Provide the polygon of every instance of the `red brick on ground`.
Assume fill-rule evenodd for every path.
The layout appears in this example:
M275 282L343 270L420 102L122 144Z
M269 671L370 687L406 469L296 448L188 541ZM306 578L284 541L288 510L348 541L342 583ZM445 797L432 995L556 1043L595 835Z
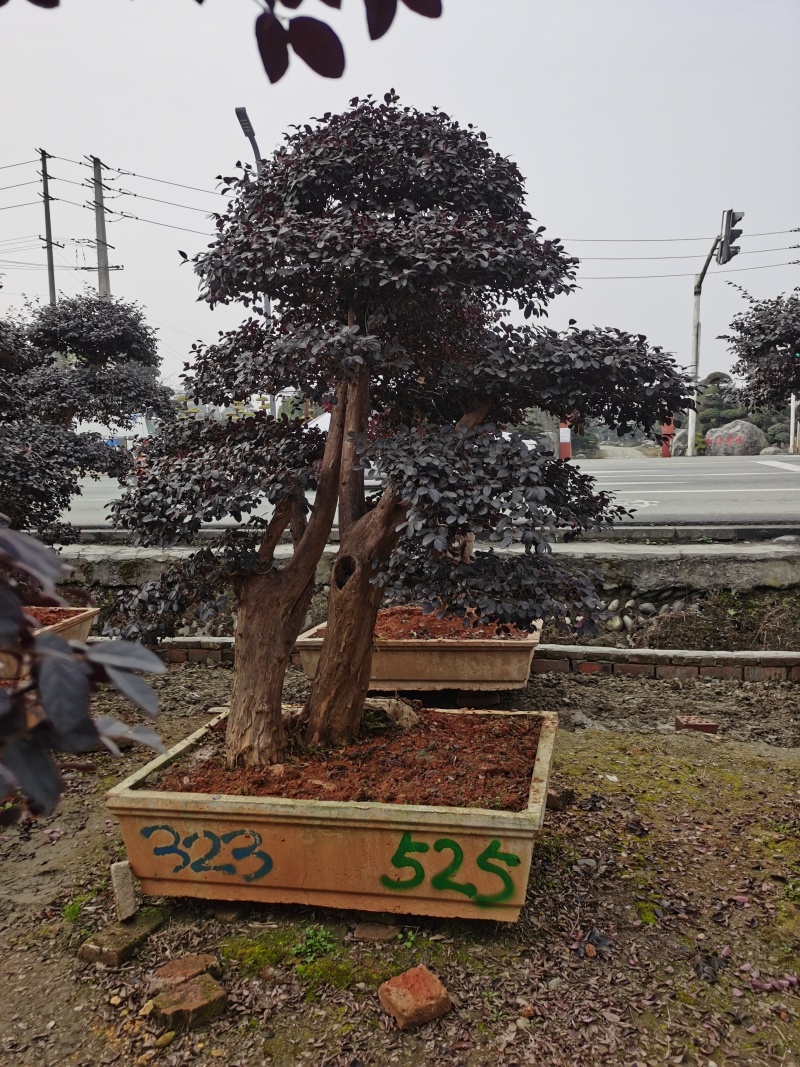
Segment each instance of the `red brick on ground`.
M683 729L690 730L712 734L716 734L719 728L719 724L710 720L695 716L675 716L675 729L679 730Z
M452 1003L444 986L438 978L424 966L417 966L383 983L379 988L378 993L381 1004L387 1012L394 1017L400 1029L405 1030L420 1026L439 1017L452 1009Z
M570 661L567 659L548 659L544 658L538 659L534 657L531 666L531 673L546 673L550 672L567 673L570 671Z
M654 677L655 673L655 666L651 664L625 663L614 663L614 675L633 676Z
M227 1007L227 994L221 985L210 975L205 973L161 992L154 1000L154 1010L158 1019L172 1030L191 1029L204 1025L223 1014Z
M663 679L686 679L697 678L699 675L699 667L690 665L656 665L656 677Z
M743 668L740 666L725 666L703 667L701 666L699 670L700 677L706 677L725 680L742 680L743 674Z
M151 985L152 990L162 990L179 985L204 973L219 974L219 965L217 959L213 954L203 953L176 958L156 969Z
M613 670L613 664L608 661L582 661L577 663L577 671L584 674L596 673L607 674L611 674Z

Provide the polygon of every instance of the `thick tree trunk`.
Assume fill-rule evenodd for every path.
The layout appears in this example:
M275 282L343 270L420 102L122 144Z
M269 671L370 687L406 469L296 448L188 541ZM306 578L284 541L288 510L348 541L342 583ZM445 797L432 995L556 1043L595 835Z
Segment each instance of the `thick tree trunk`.
M286 739L282 710L282 687L291 652L302 628L313 594L315 570L329 535L335 513L346 409L346 386L339 388L323 457L314 508L308 523L298 501L279 504L264 535L259 551L261 572L243 581L240 591L236 638L236 665L226 737L227 766L258 766L282 761L286 754ZM271 567L275 549L287 525L291 531L294 553L290 561L279 570Z
M282 689L289 658L302 626L313 592L313 579L303 587L296 581L288 581L284 572L273 570L249 579L241 585L236 632L236 667L226 737L227 766L259 766L283 761L286 754L286 739L282 714Z
M328 620L318 669L304 713L307 720L306 741L311 744L339 744L352 739L359 729L364 701L369 687L375 622L384 589L374 581L377 572L373 564L379 565L387 560L397 539L396 528L406 508L387 490L376 508L365 515L344 534L331 575Z

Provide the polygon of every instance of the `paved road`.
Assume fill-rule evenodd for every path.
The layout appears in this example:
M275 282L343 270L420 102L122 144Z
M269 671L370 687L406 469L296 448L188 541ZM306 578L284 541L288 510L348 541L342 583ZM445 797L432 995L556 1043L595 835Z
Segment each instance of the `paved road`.
M582 470L596 478L599 488L613 491L616 501L635 512L633 523L675 524L746 523L800 523L800 456L708 457L649 459L633 452L631 457L597 460L580 460L578 464Z
M645 458L633 451L629 456L619 455L613 459L577 461L580 468L597 479L600 488L614 492L616 501L635 512L632 522L662 525L732 523L746 524L773 523L800 523L800 456L713 457L675 458L664 460ZM90 479L83 481L83 496L76 499L65 517L78 526L106 526L106 503L120 495L119 485L111 479L103 478L96 482Z

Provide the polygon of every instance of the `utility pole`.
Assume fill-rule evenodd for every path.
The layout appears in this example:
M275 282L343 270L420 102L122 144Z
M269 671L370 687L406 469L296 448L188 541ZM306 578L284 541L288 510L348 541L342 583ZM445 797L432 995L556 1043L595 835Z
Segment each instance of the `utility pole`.
M700 302L703 281L708 270L712 258L716 254L717 264L724 265L739 253L740 249L732 243L741 236L742 231L733 228L744 216L744 212L737 212L732 209L728 209L723 212L720 236L715 237L701 272L695 276L692 339L692 357L690 371L693 383L697 387L699 376L699 359L701 324L700 319ZM690 409L688 417L686 456L695 456L696 409Z
M256 170L257 175L262 174L263 163L256 139L255 132L245 107L236 107L235 112L243 132L250 143L255 156ZM265 317L269 318L271 314L270 300L267 294L262 294L263 306ZM269 400L270 412L272 416L276 418L277 411L276 398L270 395Z
M694 289L694 302L692 336L692 351L690 373L694 386L697 387L698 381L699 357L701 328L700 313L700 305L703 282L712 258L716 251L720 238L715 237L701 272L695 276ZM692 457L696 455L695 441L697 413L695 407L688 412L687 442L686 455ZM694 400L697 402L697 393Z
M98 280L98 291L101 299L109 299L111 294L110 285L110 277L108 261L108 246L106 238L105 219L105 213L103 197L102 164L98 157L92 156L93 170L94 201L96 228L96 241Z
M790 430L789 453L794 455L797 451L797 397L795 393L792 393L790 403Z
M49 300L51 305L55 305L57 301L55 282L52 233L50 210L49 179L47 168L48 155L45 150L40 150L41 164L41 172L43 187L43 195L45 218L45 238L49 291Z

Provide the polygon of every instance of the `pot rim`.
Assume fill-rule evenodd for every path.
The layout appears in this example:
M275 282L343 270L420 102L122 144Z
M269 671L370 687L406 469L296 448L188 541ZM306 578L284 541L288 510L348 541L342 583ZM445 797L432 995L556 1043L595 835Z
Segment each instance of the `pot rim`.
M449 818L464 829L490 827L531 832L540 828L544 819L549 774L558 722L558 714L551 712L503 711L476 709L429 709L449 714L535 717L542 720L533 767L526 810L518 812L470 807L395 804L367 801L336 801L274 797L259 797L214 793L170 792L146 788L146 779L201 743L212 728L228 716L228 707L208 709L219 713L205 725L123 780L106 794L106 804L113 813L152 812L155 797L160 805L173 808L177 805L186 813L205 810L211 801L216 808L240 813L243 805L250 811L265 816L279 817L288 822L348 825L378 825L419 826Z

